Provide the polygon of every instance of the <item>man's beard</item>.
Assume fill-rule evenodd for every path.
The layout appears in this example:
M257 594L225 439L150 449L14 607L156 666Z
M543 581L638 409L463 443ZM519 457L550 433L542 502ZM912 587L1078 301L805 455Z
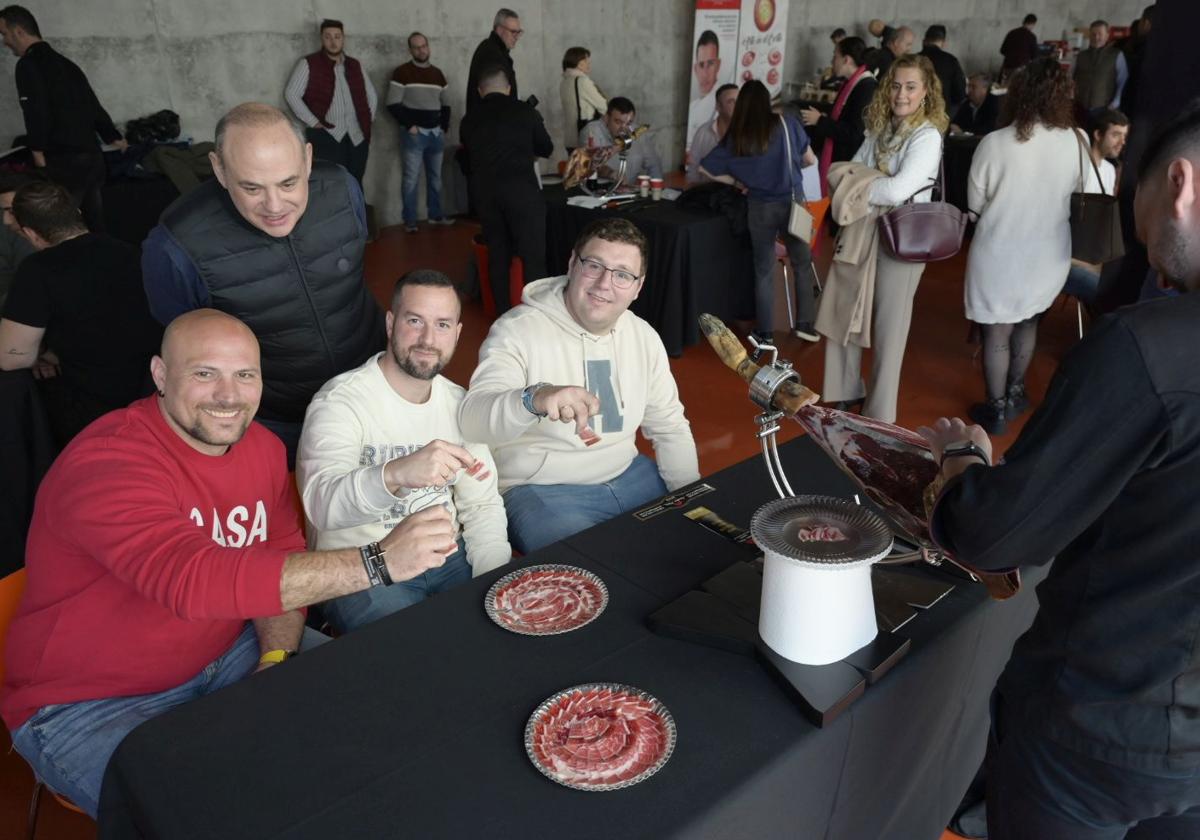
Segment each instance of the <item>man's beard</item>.
M1163 232L1156 246L1156 261L1160 264L1163 277L1170 286L1181 292L1194 292L1200 284L1200 249L1195 241L1188 237L1179 225L1169 221L1163 225Z
M194 439L209 446L231 446L241 440L253 418L253 413L246 411L247 417L239 430L229 439L215 439L203 425L202 414L203 407L198 407L196 417L191 426L172 414L174 421ZM245 411L246 406L211 406L219 411L240 410Z
M431 380L443 370L448 360L442 358L441 353L434 348L420 345L413 345L404 356L393 347L391 351L394 361L403 372L416 379L426 381ZM413 353L418 350L426 350L438 353L437 360L425 368L420 367L413 357Z

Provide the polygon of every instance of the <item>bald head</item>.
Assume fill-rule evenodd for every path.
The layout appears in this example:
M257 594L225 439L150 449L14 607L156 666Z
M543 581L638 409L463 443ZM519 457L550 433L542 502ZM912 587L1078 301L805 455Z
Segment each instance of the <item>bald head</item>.
M888 49L897 57L899 57L910 52L915 42L915 34L912 29L906 26L901 26L893 31L884 42L884 47Z
M206 455L221 455L243 436L256 412L261 398L262 382L258 342L248 327L238 319L214 309L200 309L178 316L165 330L161 355L152 359L151 370L159 395L159 407L168 424L189 446Z
M223 116L216 126L215 149L209 156L217 179L226 190L239 213L247 222L272 237L284 237L290 234L307 208L309 178L312 162L312 147L305 142L302 130L279 109L263 103L250 102L238 105Z

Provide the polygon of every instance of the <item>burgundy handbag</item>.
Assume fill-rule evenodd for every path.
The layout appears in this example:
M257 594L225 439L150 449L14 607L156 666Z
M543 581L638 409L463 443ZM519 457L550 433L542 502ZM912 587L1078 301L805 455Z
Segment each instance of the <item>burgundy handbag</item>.
M913 198L926 190L934 190L938 199L944 199L944 164L939 160L939 176L934 184L920 190L900 205L878 218L878 224L881 243L890 255L902 262L923 263L947 259L955 255L961 249L967 222L966 214L950 203L940 200L923 203L913 203Z

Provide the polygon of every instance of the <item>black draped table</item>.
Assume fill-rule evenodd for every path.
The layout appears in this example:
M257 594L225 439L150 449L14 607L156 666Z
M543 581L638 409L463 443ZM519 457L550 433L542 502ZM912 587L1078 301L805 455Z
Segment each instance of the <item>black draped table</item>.
M669 355L679 356L685 347L699 341L697 315L707 312L727 320L752 313L754 275L748 236L735 236L725 214L682 207L671 201L638 200L624 207L591 209L567 204L567 194L559 186L545 188L547 208L547 269L551 275L566 273L571 248L584 226L602 217L622 217L634 222L649 240L649 263L644 287L630 309L657 329Z
M968 210L967 188L970 170L975 152L983 136L970 134L946 135L944 150L944 163L946 183L946 200L964 212Z
M753 658L654 635L646 629L645 616L744 555L745 548L681 515L698 504L741 526L771 495L763 465L755 458L708 477L714 491L644 522L625 515L526 557L521 563L568 563L593 571L608 584L610 603L601 617L577 631L550 637L517 636L492 624L483 610L484 593L505 567L140 726L118 748L105 776L98 827L102 838L294 838L368 837L527 838L555 836L653 838L757 837L936 840L981 761L988 725L986 700L1017 635L1027 626L1037 606L1031 587L1005 603L990 601L981 586L964 582L902 629L913 642L909 654L830 726L818 730ZM626 683L652 693L673 713L679 731L676 749L662 771L632 788L605 793L572 791L543 777L524 754L523 728L537 704L565 687L599 681ZM783 460L798 492L852 493L852 487L808 439L800 438L782 447ZM947 575L929 568L913 574Z

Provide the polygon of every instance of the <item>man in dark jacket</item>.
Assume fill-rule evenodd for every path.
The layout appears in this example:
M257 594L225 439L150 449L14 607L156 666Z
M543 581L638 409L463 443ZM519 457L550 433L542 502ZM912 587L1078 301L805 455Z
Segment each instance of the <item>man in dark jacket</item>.
M990 468L990 441L980 428L945 419L922 431L941 465L930 523L935 540L966 565L990 571L1055 562L1037 592L1040 608L1031 628L1018 640L993 696L993 728L988 750L988 836L993 840L1099 840L1103 838L1192 838L1200 836L1200 671L1195 655L1200 639L1200 515L1192 478L1200 464L1200 331L1200 109L1194 107L1169 123L1141 157L1135 203L1137 233L1146 245L1150 264L1183 294L1128 307L1103 320L1062 360L1044 401L1000 463Z
M12 5L0 9L0 32L4 44L19 58L15 71L15 79L26 128L26 145L30 148L35 166L44 170L50 178L68 188L81 210L86 224L93 231L103 230L101 189L106 173L103 157L95 139L98 133L104 141L123 150L128 146L98 99L81 69L42 40L36 18L24 7Z
M976 73L971 76L967 86L967 98L951 115L950 135L963 133L983 135L995 130L999 114L999 98L990 92L991 78L988 73Z
M1004 58L1001 71L1001 80L1007 79L1014 72L1037 57L1038 51L1038 40L1032 29L1039 22L1035 14L1027 14L1024 19L1022 25L1008 32L1005 37L1000 50Z
M942 85L942 91L947 113L952 113L966 97L966 76L958 58L944 50L947 33L945 25L935 24L927 28L924 38L922 55L929 58Z
M534 171L535 159L552 155L553 144L540 115L530 104L512 98L504 66L495 66L482 72L478 92L481 102L462 119L459 135L471 158L471 185L489 254L489 276L498 314L509 309L509 266L513 252L523 260L524 281L531 282L545 276L545 204Z
M304 141L300 128L275 107L254 102L236 106L218 122L212 162L216 178L173 202L143 244L143 276L151 312L164 326L186 311L212 307L242 319L256 335L262 348L263 396L256 418L283 439L292 463L306 408L313 394L331 377L357 366L384 346L383 315L363 281L363 257L367 232L363 196L357 181L340 165L312 161L312 147Z
M492 33L479 44L473 55L470 63L466 95L466 114L479 105L482 98L479 91L483 73L489 69L499 66L504 69L510 92L510 96L514 99L518 98L518 88L511 52L523 34L518 14L510 9L501 7L496 14Z

